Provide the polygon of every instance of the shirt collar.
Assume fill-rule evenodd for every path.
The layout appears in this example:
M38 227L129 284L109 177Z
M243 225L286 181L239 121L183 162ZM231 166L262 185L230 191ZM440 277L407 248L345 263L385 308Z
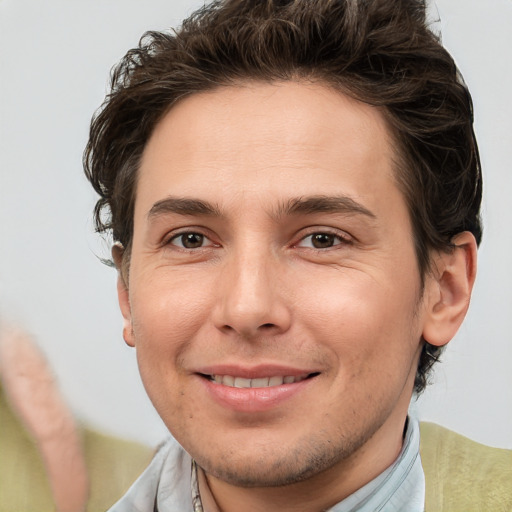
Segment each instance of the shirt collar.
M414 418L409 417L407 422L403 446L399 456L392 465L374 479L357 491L327 511L329 512L423 512L425 497L425 479L419 452L420 442L419 422Z

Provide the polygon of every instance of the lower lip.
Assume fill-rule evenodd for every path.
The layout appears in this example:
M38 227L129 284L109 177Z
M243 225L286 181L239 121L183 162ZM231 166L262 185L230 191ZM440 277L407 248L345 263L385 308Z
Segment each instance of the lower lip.
M298 393L304 390L311 384L315 377L310 378L294 383L262 388L239 388L227 386L213 382L207 379L200 377L204 384L208 393L217 403L226 408L239 412L247 412L251 413L268 411L284 403Z

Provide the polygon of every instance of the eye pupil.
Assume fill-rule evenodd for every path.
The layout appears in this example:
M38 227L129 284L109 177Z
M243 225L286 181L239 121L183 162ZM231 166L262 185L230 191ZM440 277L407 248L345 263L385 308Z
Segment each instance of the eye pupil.
M334 236L329 234L323 233L317 233L312 236L312 245L316 248L323 248L332 247L334 243Z
M197 248L202 246L203 245L204 237L203 235L196 233L187 233L183 235L182 235L181 239L182 243L185 248Z

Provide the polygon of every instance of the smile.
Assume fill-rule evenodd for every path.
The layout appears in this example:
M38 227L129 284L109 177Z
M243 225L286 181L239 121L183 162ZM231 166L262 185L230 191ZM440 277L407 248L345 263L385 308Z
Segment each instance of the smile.
M278 376L255 378L251 379L242 377L237 377L229 375L210 375L206 377L213 382L220 385L237 388L264 388L280 386L284 384L291 384L300 382L317 374L307 374L299 376Z
M196 372L204 384L207 395L223 408L232 412L257 414L267 412L279 407L295 396L305 393L313 384L320 372L306 372L290 368L278 367L238 368L219 367Z

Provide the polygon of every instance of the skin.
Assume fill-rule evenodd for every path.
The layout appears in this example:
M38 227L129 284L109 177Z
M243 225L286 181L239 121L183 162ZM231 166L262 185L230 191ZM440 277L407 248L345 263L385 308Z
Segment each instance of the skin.
M147 392L170 431L205 471L209 485L221 511L237 510L242 502L246 511L323 510L343 499L387 468L398 457L423 335L431 343L442 345L451 339L465 314L474 277L475 245L471 234L462 234L453 253L433 255L435 273L428 275L422 292L409 215L393 173L393 141L381 111L317 84L288 82L273 84L250 83L193 95L174 106L157 126L144 151L137 186L129 280L120 276L118 289L126 343L136 347L140 370ZM251 372L284 367L310 376L292 394L266 407L247 391L245 404L218 401L211 383L201 375L211 368L221 371ZM114 256L120 269L122 252L115 248Z
M59 390L47 361L27 333L15 328L0 329L0 379L12 408L35 442L43 461L57 512L77 512L85 510L89 492L89 480L81 438L75 421Z

